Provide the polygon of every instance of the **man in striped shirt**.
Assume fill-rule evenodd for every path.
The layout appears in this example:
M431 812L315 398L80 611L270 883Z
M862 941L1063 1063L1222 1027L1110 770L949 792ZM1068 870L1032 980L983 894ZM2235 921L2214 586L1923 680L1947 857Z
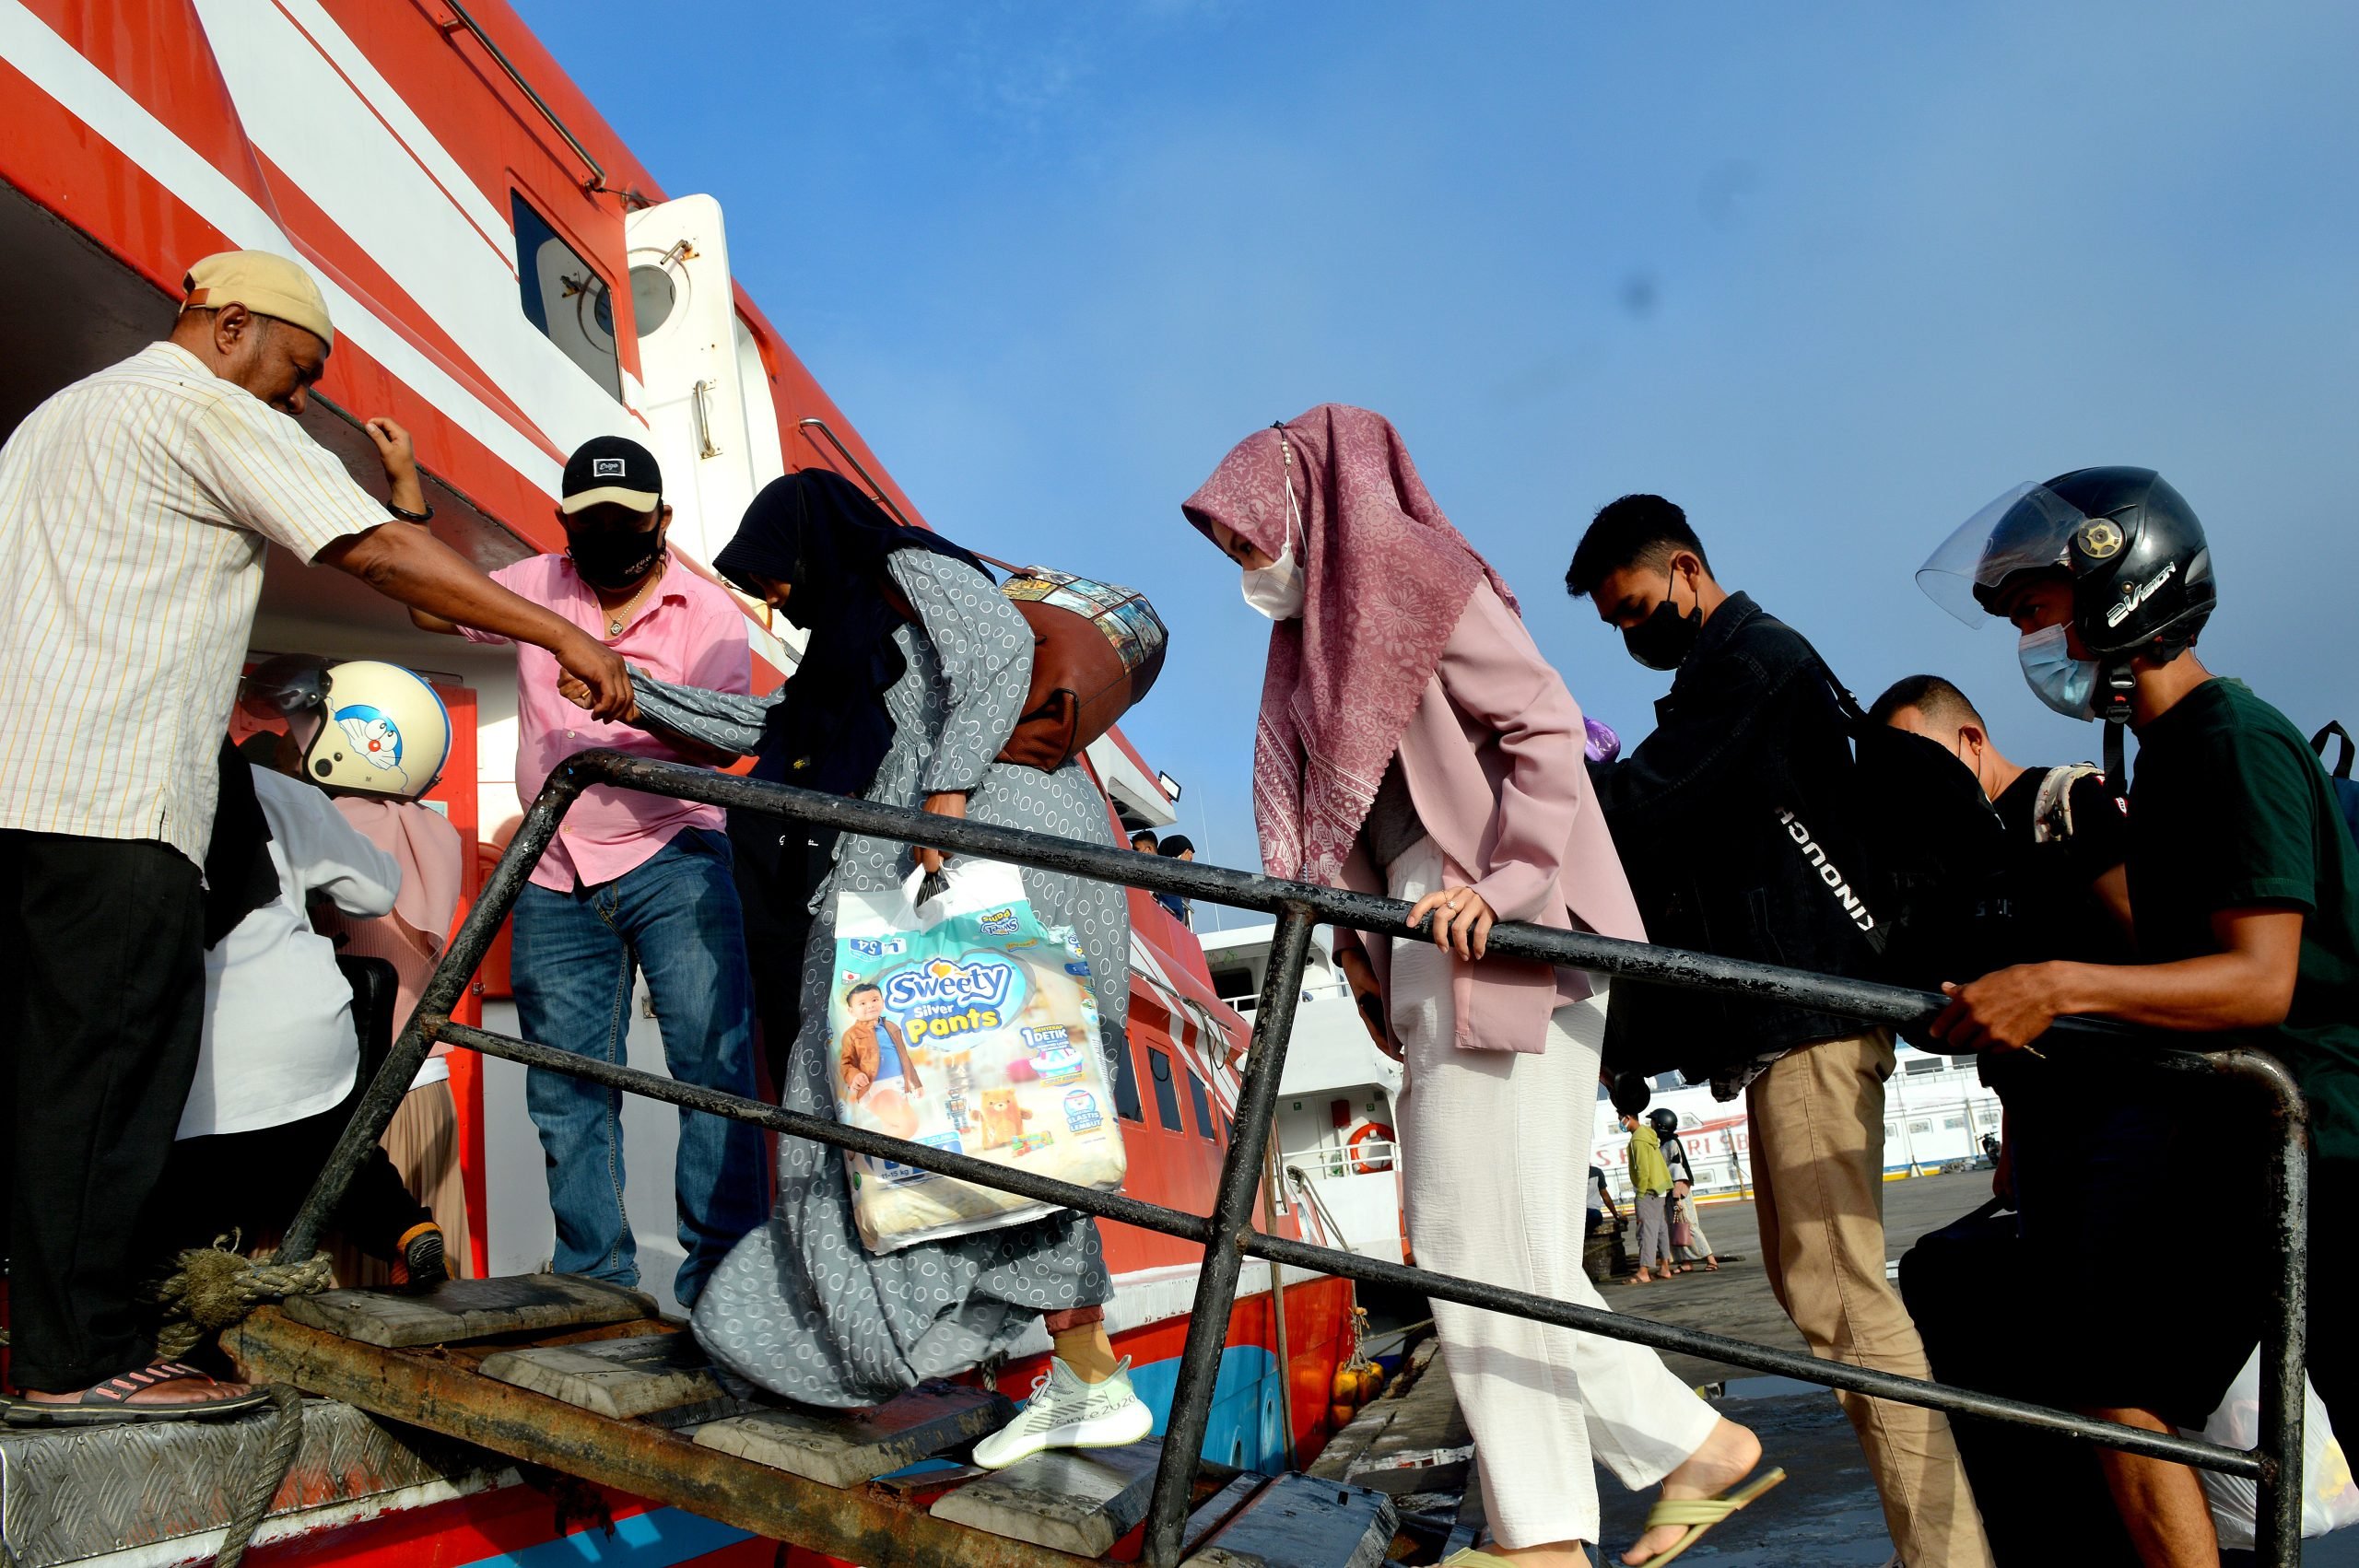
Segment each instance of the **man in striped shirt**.
M54 394L25 418L0 451L0 572L13 591L0 612L0 943L16 973L0 998L0 1132L5 1132L15 1398L5 1412L11 1424L57 1425L215 1412L261 1397L175 1363L155 1363L132 1312L139 1223L170 1151L198 1057L203 996L199 868L211 835L219 748L260 592L267 543L351 573L396 601L543 646L597 694L602 718L629 702L622 661L572 624L499 588L421 528L383 527L389 514L428 514L407 434L386 418L369 420L392 497L378 502L296 424L334 341L321 290L297 263L251 251L208 257L192 269L170 338Z

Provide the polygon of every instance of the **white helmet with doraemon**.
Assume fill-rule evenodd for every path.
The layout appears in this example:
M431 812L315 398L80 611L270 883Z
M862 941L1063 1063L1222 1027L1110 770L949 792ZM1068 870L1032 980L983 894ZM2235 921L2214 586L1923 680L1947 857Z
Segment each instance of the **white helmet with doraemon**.
M431 789L440 776L452 747L452 731L447 709L429 684L414 672L393 663L366 660L330 661L306 655L286 655L264 661L245 677L243 702L256 716L283 715L300 751L300 776L329 791L416 800Z

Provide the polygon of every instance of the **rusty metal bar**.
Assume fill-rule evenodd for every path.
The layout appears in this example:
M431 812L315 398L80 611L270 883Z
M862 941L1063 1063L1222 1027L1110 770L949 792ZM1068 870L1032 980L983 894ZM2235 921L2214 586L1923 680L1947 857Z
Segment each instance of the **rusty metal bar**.
M291 1322L266 1306L225 1334L225 1343L252 1373L507 1455L638 1495L653 1497L727 1525L871 1568L1082 1568L1089 1561L932 1517L925 1509L867 1488L836 1489L696 1444L687 1436L643 1422L617 1422L554 1398L488 1380L431 1351L387 1351Z
M1415 934L1398 902L745 779L683 766L590 751L568 759L551 778L450 950L290 1232L281 1256L304 1256L365 1149L379 1136L430 1045L439 1039L1047 1200L1207 1245L1151 1517L1146 1556L1155 1568L1174 1564L1241 1257L1422 1290L1433 1296L1895 1400L2058 1432L2107 1445L2259 1480L2264 1562L2298 1564L2302 1378L2306 1279L2307 1121L2297 1086L2273 1058L2238 1049L2200 1055L2159 1048L2136 1032L2098 1020L2060 1019L2053 1033L2101 1047L2134 1046L2137 1065L2242 1076L2268 1093L2284 1138L2274 1182L2275 1238L2286 1261L2264 1339L2263 1445L2250 1451L2135 1429L1947 1386L1910 1379L1350 1255L1252 1231L1250 1214L1311 927L1320 919L1383 936ZM452 1024L448 1016L571 801L593 781L761 812L785 818L1278 915L1280 952L1256 1017L1255 1043L1212 1219L1024 1176L1014 1170ZM1943 1004L1932 994L1533 926L1500 925L1489 938L1491 954L1588 969L1614 977L1790 1001L1887 1024L1920 1024Z
M1201 1456L1247 1241L1253 1234L1253 1206L1262 1176L1286 1050L1317 919L1306 906L1282 907L1255 1018L1253 1036L1220 1176L1147 1519L1144 1560L1152 1568L1177 1568L1191 1500L1191 1487Z
M568 810L595 775L560 766L534 802L422 991L417 1009L404 1026L387 1059L357 1105L350 1121L284 1235L275 1258L281 1264L310 1259L317 1249L318 1239L357 1171L382 1136L499 930Z
M2257 1452L2262 1462L2257 1502L2256 1548L2270 1564L2298 1564L2301 1558L2308 1258L2307 1183L2309 1149L2306 1106L2288 1070L2272 1056L2236 1049L2212 1058L2219 1071L2251 1082L2267 1095L2279 1137L2271 1178L2271 1227L2281 1244L2281 1263L2271 1282L2272 1302L2263 1328L2259 1416L2262 1436Z

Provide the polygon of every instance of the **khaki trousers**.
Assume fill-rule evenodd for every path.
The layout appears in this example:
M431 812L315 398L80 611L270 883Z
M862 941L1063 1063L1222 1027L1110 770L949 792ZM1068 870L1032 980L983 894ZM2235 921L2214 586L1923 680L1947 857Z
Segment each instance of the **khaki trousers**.
M1894 1069L1893 1035L1880 1028L1822 1041L1778 1059L1747 1091L1756 1208L1765 1268L1778 1299L1816 1356L1918 1378L1931 1376L1919 1335L1886 1274L1883 1206L1884 1084ZM1993 1562L1945 1414L1845 1393L1837 1395L1861 1442L1893 1539L1907 1568L1983 1568Z

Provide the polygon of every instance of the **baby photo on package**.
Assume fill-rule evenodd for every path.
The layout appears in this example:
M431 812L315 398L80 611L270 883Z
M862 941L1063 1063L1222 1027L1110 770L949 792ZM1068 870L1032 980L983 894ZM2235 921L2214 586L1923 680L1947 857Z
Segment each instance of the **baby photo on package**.
M1071 930L1043 928L1014 868L991 861L952 861L937 895L918 905L919 874L893 892L839 893L827 1048L839 1117L850 1126L1007 1164L1100 1191L1119 1188L1126 1168L1087 963ZM857 1229L872 1252L1020 1223L1055 1212L1055 1206L943 1177L903 1163L846 1153Z

